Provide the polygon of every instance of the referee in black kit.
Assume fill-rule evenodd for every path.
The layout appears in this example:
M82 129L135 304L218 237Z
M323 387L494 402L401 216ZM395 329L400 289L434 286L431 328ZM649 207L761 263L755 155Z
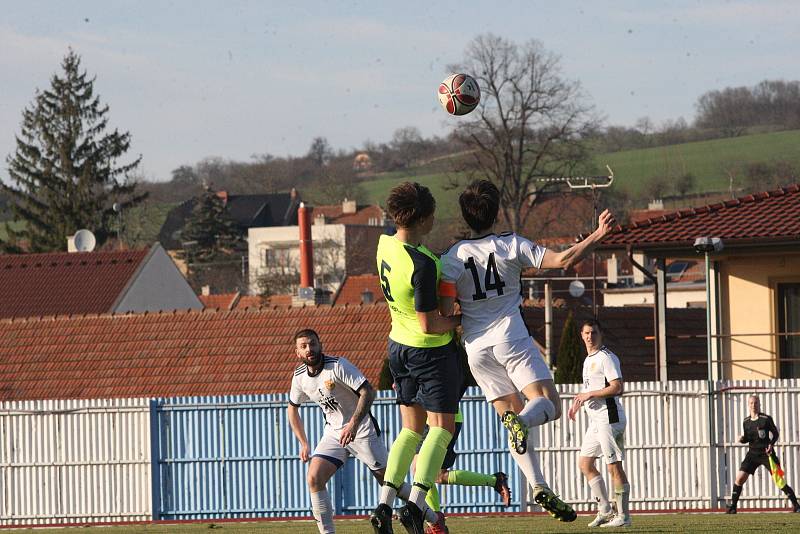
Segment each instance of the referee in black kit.
M739 438L739 442L749 444L749 451L742 462L733 487L731 503L726 513L731 514L737 513L737 504L744 484L750 475L754 474L757 468L762 465L770 472L770 454L777 461L773 448L779 437L779 432L773 421L772 417L760 411L760 401L757 395L751 395L748 400L748 405L750 413L743 421L743 435ZM780 478L783 484L782 488L776 477L776 482L792 503L794 512L800 512L800 505L792 488Z

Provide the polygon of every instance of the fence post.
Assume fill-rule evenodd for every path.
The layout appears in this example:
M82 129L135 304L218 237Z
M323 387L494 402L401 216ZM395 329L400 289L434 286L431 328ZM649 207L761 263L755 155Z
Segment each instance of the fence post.
M151 473L151 512L153 521L161 519L161 482L160 459L160 443L159 404L156 399L150 399L149 406Z

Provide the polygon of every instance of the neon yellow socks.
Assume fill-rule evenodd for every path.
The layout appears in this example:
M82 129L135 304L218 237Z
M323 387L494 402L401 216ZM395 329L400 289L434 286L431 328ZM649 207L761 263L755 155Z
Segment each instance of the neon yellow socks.
M493 487L496 482L495 476L486 474L469 471L459 470L451 470L448 474L448 484L468 486L486 486Z

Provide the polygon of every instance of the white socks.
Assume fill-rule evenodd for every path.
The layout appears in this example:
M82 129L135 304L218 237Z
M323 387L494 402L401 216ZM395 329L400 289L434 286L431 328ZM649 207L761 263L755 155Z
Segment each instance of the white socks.
M591 494L598 503L599 507L598 508L599 513L606 514L610 513L612 510L611 504L609 500L605 483L602 476L598 476L588 482L591 490Z
M617 487L615 489L615 500L617 504L617 508L618 514L622 516L626 519L630 517L629 504L630 488L630 484L626 483L621 488Z
M313 515L316 520L320 534L332 534L335 532L333 520L333 509L329 494L327 489L322 491L314 493L310 493Z
M527 479L529 485L534 486L547 486L541 470L537 452L535 451L536 439L534 432L528 434L527 446L527 450L524 455L520 455L512 448L510 449L512 457Z
M519 419L529 428L539 426L549 421L553 421L555 417L555 407L551 401L545 397L537 397L527 402L525 406L518 415Z

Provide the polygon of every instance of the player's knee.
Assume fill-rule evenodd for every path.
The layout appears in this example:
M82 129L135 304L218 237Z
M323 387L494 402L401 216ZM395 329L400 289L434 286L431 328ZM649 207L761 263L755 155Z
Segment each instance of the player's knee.
M318 490L324 487L327 481L323 479L318 472L314 471L309 471L307 475L307 481L309 488L314 490Z

